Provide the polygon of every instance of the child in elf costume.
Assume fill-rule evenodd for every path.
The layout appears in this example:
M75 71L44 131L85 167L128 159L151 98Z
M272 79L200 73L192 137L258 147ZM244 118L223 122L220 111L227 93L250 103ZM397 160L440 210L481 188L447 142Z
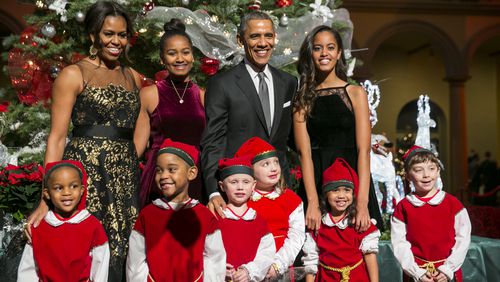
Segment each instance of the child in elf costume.
M280 277L284 275L292 265L301 249L305 239L305 224L303 208L303 204L300 198L291 190L286 187L284 180L281 174L281 169L276 149L270 144L258 137L253 137L241 145L234 157L241 157L246 156L250 158L253 166L254 176L257 182L255 189L248 204L252 209L256 210L258 215L263 217L266 221L268 226L274 237L277 251L272 266L265 277L272 280Z
M414 145L403 157L406 181L416 189L398 203L391 220L391 241L395 257L402 266L404 273L403 281L424 281L428 282L435 281L462 281L462 274L460 268L464 260L470 244L471 226L470 220L466 210L459 200L443 191L436 188L436 182L440 175L441 164L438 158L429 150Z
M162 144L157 154L155 182L163 197L155 200L141 211L133 229L130 239L126 273L127 281L167 281L171 282L200 281L224 281L226 264L226 256L217 220L208 209L196 200L190 198L188 194L189 183L196 178L198 171L197 166L199 151L193 146L167 139Z
M303 250L305 255L302 259L306 269L306 281L339 281L343 282L352 281L363 281L378 282L378 267L377 262L378 244L380 233L373 223L365 232L358 233L352 225L355 209L355 202L358 190L359 181L356 173L343 158L337 158L333 164L324 171L322 188L325 200L325 210L320 227L317 233L307 233Z
M227 256L226 281L263 281L274 260L275 253L276 249L272 233L268 229L266 221L252 208L248 207L247 203L256 185L251 164L249 158L233 158L219 160L219 174L220 178L219 185L222 191L226 194L228 203L224 212L225 218L220 219L220 228Z
M90 214L85 208L87 189L87 176L82 164L78 161L68 160L64 160L56 162L48 163L45 168L43 193L45 200L50 201L50 210L37 228L31 226L32 244L26 244L18 270L18 281L52 281L56 282L81 281L107 282L110 254L107 236L99 220Z

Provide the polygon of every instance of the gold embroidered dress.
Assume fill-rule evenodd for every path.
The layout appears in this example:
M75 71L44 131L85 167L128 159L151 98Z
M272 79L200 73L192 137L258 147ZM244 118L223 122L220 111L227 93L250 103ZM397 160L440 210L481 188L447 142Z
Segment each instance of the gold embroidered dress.
M69 142L65 148L64 159L81 160L88 174L88 186L87 209L102 222L108 236L111 254L110 263L109 281L122 281L124 277L124 264L126 259L129 236L137 215L137 197L139 180L138 161L133 139L133 132L140 108L140 102L137 87L130 69L121 67L111 70L103 66L97 66L86 60L82 60L77 65L83 74L84 89L77 97L72 113L73 130Z

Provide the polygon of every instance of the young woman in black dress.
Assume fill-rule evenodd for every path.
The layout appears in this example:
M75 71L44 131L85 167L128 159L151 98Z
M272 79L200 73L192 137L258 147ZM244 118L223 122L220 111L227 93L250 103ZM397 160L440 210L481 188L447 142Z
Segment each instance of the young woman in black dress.
M362 86L348 85L341 37L337 31L327 26L318 26L306 36L299 53L298 69L301 84L294 100L294 115L293 119L295 140L300 159L303 176L303 180L299 192L307 204L306 215L306 226L312 230L318 230L321 218L320 205L322 172L331 165L337 157L342 157L356 170L359 176L359 194L356 204L355 228L359 231L364 231L370 226L370 217L375 218L380 226L382 222L370 177L370 142L371 130L367 95Z

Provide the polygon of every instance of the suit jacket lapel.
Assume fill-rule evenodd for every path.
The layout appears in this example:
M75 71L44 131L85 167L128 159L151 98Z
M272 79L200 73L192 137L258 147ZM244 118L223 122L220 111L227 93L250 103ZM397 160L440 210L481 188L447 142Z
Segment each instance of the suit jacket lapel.
M275 69L271 67L271 72L273 76L274 92L274 115L270 137L271 141L279 127L279 124L281 120L284 101L285 97L285 93L287 90L285 83L282 79L280 79L279 75Z
M256 90L253 82L245 66L244 61L238 65L239 69L237 73L236 78L237 79L236 83L241 90L242 93L247 97L253 108L255 110L261 124L265 130L265 132L269 135L261 103Z

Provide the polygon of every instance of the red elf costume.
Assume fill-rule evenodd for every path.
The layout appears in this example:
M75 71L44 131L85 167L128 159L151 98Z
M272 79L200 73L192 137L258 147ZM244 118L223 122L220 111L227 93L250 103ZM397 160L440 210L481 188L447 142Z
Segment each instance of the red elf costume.
M404 272L403 280L408 282L412 278L417 281L428 272L433 273L437 269L446 275L449 280L462 281L461 268L470 244L471 224L467 211L457 198L439 189L432 197L422 198L413 193L409 194L402 200L398 204L391 219L391 239L394 255L401 265ZM433 154L428 150L414 145L403 157L404 163L409 163L411 159L419 154Z
M248 204L252 208L257 211L258 215L264 218L268 226L274 237L277 251L272 265L279 275L283 275L293 263L301 249L305 239L305 224L302 199L291 190L286 188L276 187L272 192L265 192L255 189ZM273 146L262 139L257 137L252 137L244 143L242 145L235 154L235 157L247 156L251 158L252 165L262 160L272 157L278 157L277 151Z
M263 281L274 260L276 249L272 233L268 229L266 221L250 207L240 216L227 207L224 211L225 219L219 219L220 228L227 256L227 263L231 264L235 269L241 267L246 269L248 273L250 281ZM249 158L241 158L223 159L219 161L219 169L221 181L230 176L236 174L247 174L253 177L253 169Z
M57 169L63 167L71 167L76 169L79 173L81 180L83 192L75 214L68 218L64 218L50 210L37 228L31 226L32 244L26 244L18 270L18 281L53 281L57 282L88 281L107 281L110 255L107 236L99 220L89 213L85 208L87 189L87 176L82 164L78 161L68 160L48 163L45 168L44 184L47 188L47 181L52 173Z
M169 202L163 197L154 201L141 210L130 237L126 271L127 281L167 281L171 282L206 281L224 281L226 264L226 256L217 220L210 211L196 200L190 198L183 203ZM166 153L174 154L182 159L191 167L198 163L199 151L193 146L167 139L162 144L156 156Z
M305 255L302 259L306 269L306 273L315 274L315 281L369 281L368 271L362 255L370 253L378 253L378 244L380 233L372 222L370 226L364 233L358 233L353 226L348 225L350 218L345 216L336 223L330 213L325 213L322 218L322 222L316 235L312 232L306 233L306 240L303 249ZM353 189L353 200L357 195L359 187L359 181L356 173L343 158L337 158L333 164L323 172L323 180L322 187L324 195L328 192L342 186Z

